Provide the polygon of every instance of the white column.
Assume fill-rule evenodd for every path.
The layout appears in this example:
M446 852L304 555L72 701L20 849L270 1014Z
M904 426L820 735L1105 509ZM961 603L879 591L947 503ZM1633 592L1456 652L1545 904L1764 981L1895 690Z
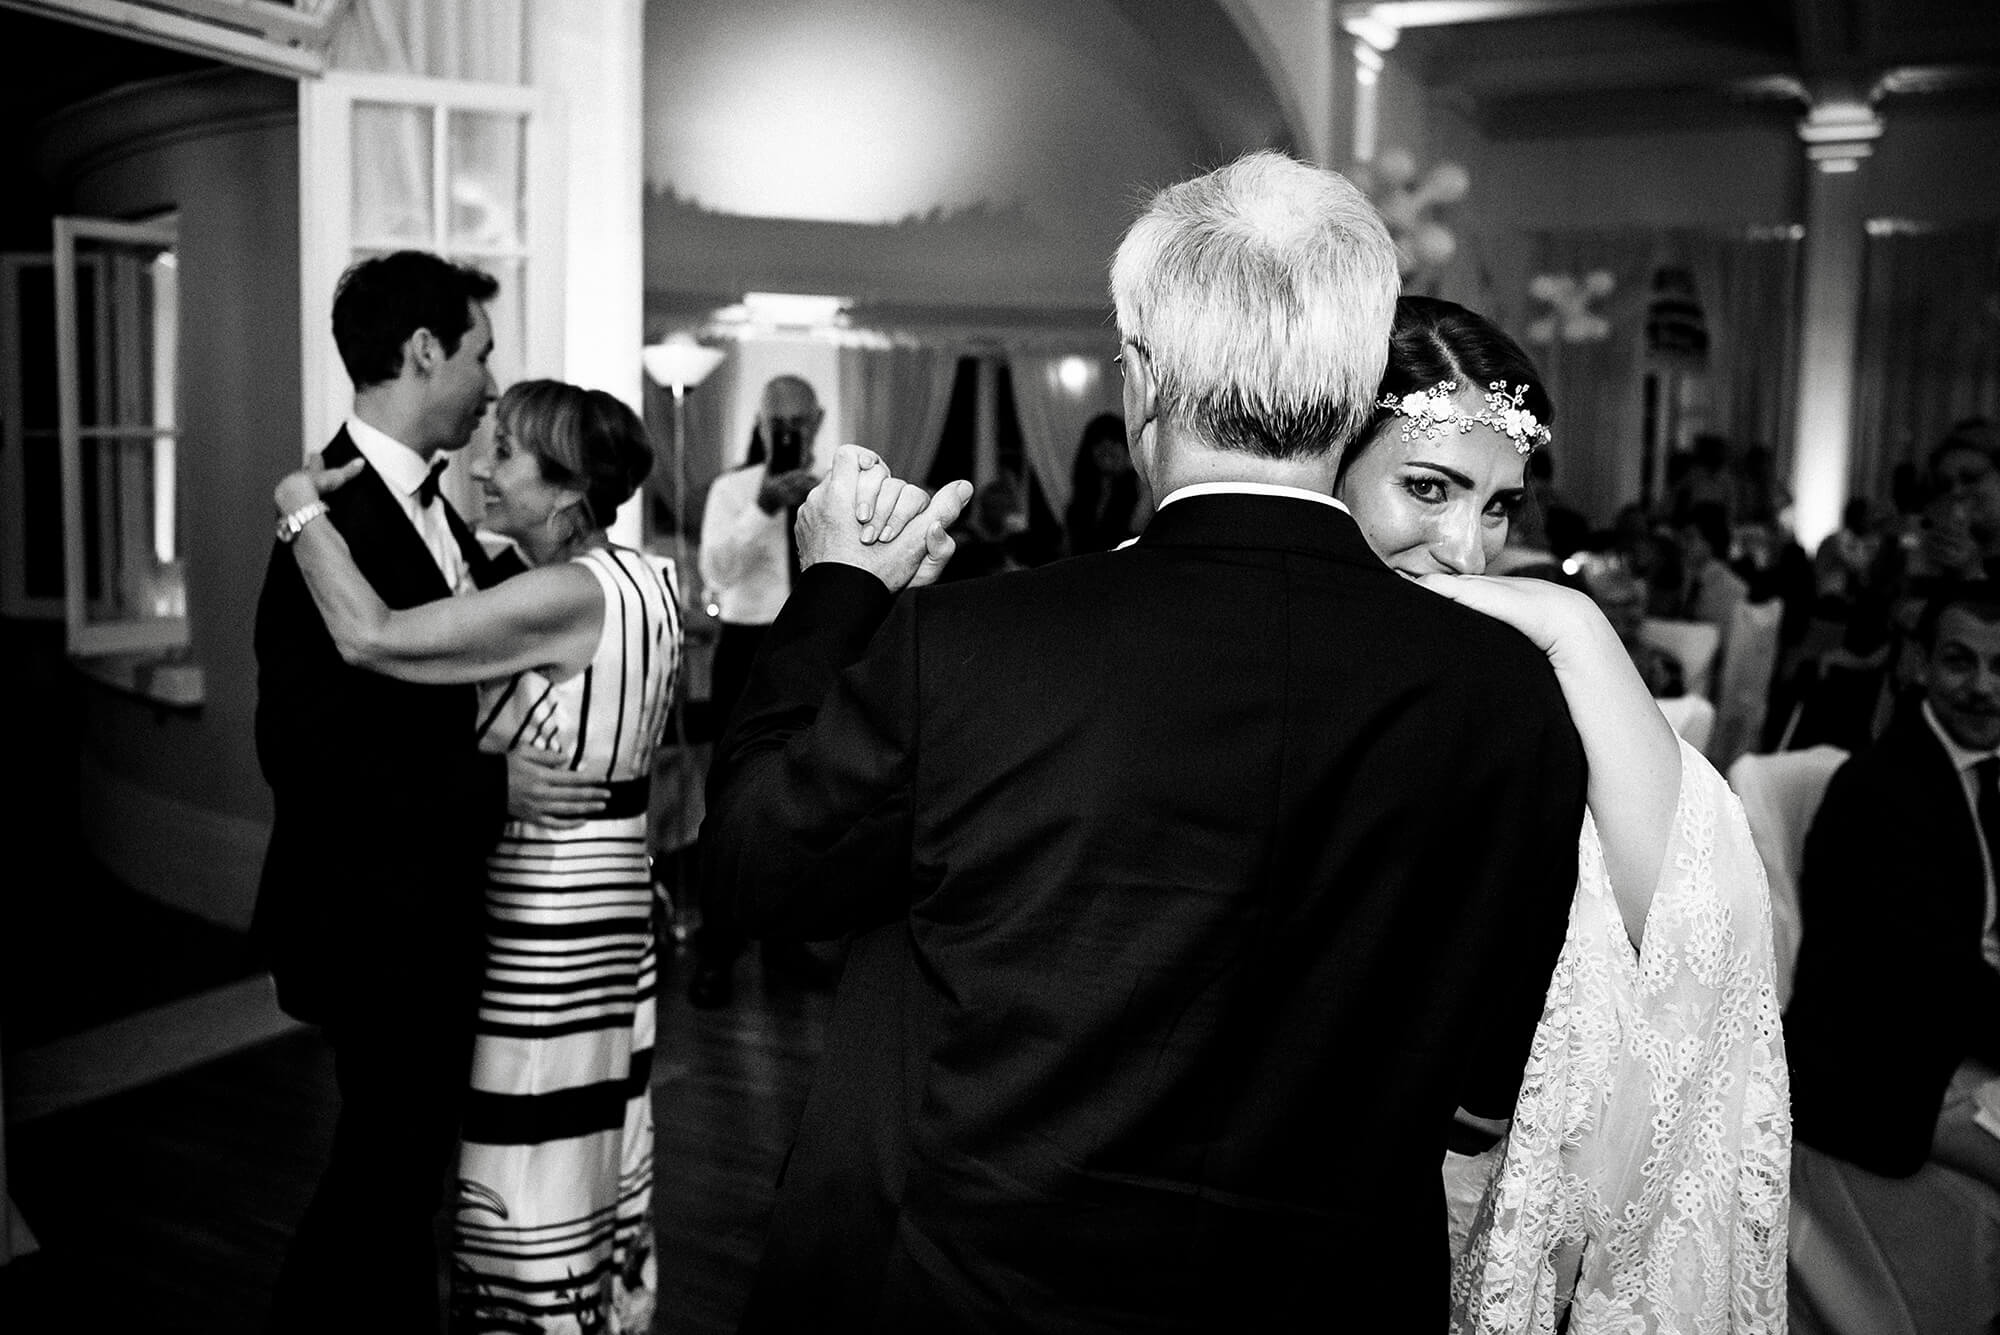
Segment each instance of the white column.
M1372 162L1379 146L1379 81L1385 66L1385 53L1394 48L1399 36L1399 30L1369 13L1348 15L1342 22L1352 55L1352 127L1351 160L1357 164Z
M1792 485L1797 537L1809 552L1837 529L1848 493L1853 440L1853 411L1865 235L1860 170L1883 126L1880 118L1861 100L1828 100L1817 104L1798 128L1809 163L1803 256L1799 365Z
M532 84L559 96L565 181L563 206L564 378L579 384L608 391L642 412L640 351L643 343L642 164L643 110L643 0L531 0L528 16L528 65ZM612 534L621 541L637 542L639 535L636 501L623 510Z

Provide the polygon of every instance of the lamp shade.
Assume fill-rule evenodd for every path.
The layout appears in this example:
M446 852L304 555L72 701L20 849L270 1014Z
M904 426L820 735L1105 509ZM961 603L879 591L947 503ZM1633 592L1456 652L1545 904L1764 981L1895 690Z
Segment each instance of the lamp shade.
M645 346L642 351L643 364L649 376L657 383L668 388L688 389L699 384L726 358L726 351L707 347L688 339L671 339L665 342Z

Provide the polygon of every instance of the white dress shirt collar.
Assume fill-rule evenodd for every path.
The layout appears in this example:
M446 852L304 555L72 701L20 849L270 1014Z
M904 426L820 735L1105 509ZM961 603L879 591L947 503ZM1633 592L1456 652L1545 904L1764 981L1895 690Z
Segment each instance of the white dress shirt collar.
M1329 495L1301 488L1284 485L1243 481L1239 482L1213 482L1189 484L1175 489L1157 503L1156 511L1182 499L1201 496L1234 494L1279 497L1306 500L1329 506L1345 513L1349 511L1343 502Z
M1962 774L1983 760L2000 755L2000 751L1990 750L1980 751L1970 750L1958 744L1948 733L1935 713L1929 700L1924 700L1921 705L1921 712L1926 722L1943 747L1954 768Z
M410 501L429 475L431 464L415 450L357 417L351 416L346 419L345 428L360 453L400 500Z

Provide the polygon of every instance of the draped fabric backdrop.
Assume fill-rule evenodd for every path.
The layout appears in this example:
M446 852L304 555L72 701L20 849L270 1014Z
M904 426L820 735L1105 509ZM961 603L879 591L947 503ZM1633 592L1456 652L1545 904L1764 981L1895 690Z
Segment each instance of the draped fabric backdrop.
M1032 468L1053 514L1060 520L1069 505L1073 464L1086 424L1100 413L1122 414L1122 382L1110 357L1097 347L1088 352L1060 351L1032 344L1011 344L1007 353L1024 456ZM1063 381L1064 363L1071 363L1072 378L1081 367L1081 376L1075 389Z
M2000 221L1934 230L1872 224L1867 238L1850 490L1855 494L1886 501L1895 464L1908 459L1921 466L1929 451L1958 420L1977 415L2000 420Z
M1776 479L1790 478L1796 403L1800 238L1791 228L1760 228L1734 233L1677 231L1669 243L1692 271L1710 339L1707 369L1718 430L1740 450L1757 443L1772 449Z
M347 14L336 27L330 47L330 64L343 70L504 83L524 83L524 0L350 0Z
M920 481L926 477L935 458L950 405L960 351L955 347L892 341L883 346L845 345L839 351L841 406L838 441L862 444L878 453L896 476Z
M1546 312L1538 302L1525 301L1518 325L1508 330L1539 365L1556 408L1551 452L1556 484L1596 525L1608 524L1620 505L1640 498L1643 454L1643 368L1645 321L1658 236L1643 231L1553 231L1531 233L1532 275L1546 273L1567 274L1579 279L1596 269L1609 271L1617 283L1612 294L1592 307L1612 326L1602 341L1537 343L1527 340L1527 325Z

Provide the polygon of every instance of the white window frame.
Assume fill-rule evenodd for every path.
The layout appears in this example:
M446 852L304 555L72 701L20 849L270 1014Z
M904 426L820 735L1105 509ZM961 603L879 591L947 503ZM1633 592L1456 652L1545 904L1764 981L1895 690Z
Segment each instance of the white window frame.
M351 409L353 391L331 336L330 303L338 279L367 240L352 235L354 109L357 103L383 103L431 109L433 116L433 243L416 247L475 264L484 257L525 261L522 314L524 343L516 362L523 376L561 376L563 368L563 246L564 188L559 107L553 96L528 86L333 71L300 84L302 396L302 454L321 449ZM519 115L525 121L525 159L521 184L524 206L524 244L512 251L453 252L447 244L448 226L445 116L454 111Z
M88 427L81 425L77 317L76 244L79 239L178 248L178 227L171 223L134 223L60 215L53 220L53 247L59 428L62 488L65 604L68 652L78 657L169 652L183 648L190 642L187 615L150 615L94 620L88 595L85 545L83 443L86 436L95 441L178 441L178 429L172 422ZM112 301L101 275L95 286L98 342L102 349L107 337L107 320L125 309ZM125 540L150 543L150 515L127 514ZM115 581L117 571L104 569L100 578ZM108 512L99 514L100 526L111 521Z

